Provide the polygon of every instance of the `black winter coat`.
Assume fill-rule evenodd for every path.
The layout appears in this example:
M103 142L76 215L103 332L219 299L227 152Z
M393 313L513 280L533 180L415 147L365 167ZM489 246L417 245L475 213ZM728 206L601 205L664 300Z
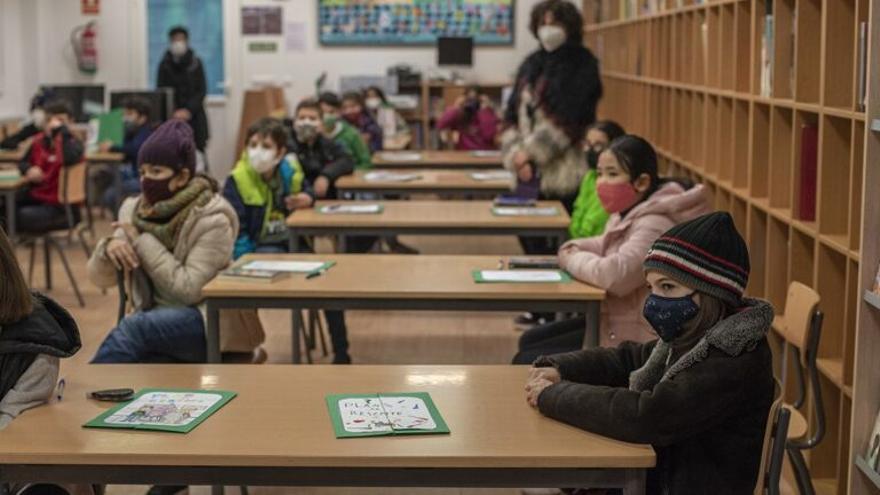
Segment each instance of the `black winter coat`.
M204 151L209 137L208 121L204 107L204 102L207 92L206 78L202 62L191 49L177 61L167 50L160 64L157 77L157 88L172 88L174 92L174 103L175 109L188 109L192 116L189 123L193 130L196 146L200 151Z
M316 140L311 146L298 140L295 133L291 130L291 138L288 144L288 149L296 155L302 165L307 181L313 185L318 177L323 176L329 180L330 184L327 195L328 199L336 198L335 182L339 177L352 174L354 170L354 160L342 145L322 135L318 136Z
M0 401L15 385L21 376L31 365L39 354L45 354L57 357L70 357L80 349L81 343L78 327L70 314L51 299L38 293L32 293L33 310L28 316L17 322L0 326Z
M679 494L744 495L753 493L757 479L767 418L774 396L774 383L771 352L765 336L773 320L773 309L767 302L748 299L745 309L725 319L711 329L693 348L672 364L666 365L671 347L661 341L639 344L628 342L615 349L600 348L540 358L535 366L556 366L564 381L544 389L539 398L539 409L545 415L592 432L623 441L652 444L657 454L657 466L649 472L647 490L649 494Z
M584 137L587 127L595 122L597 106L603 94L603 89L600 76L599 62L592 52L579 42L569 42L552 52L540 49L529 55L520 66L517 73L514 90L508 102L505 112L505 121L509 124L517 124L520 104L520 97L524 89L528 87L536 92L537 105L558 126L564 130L572 142L580 142Z

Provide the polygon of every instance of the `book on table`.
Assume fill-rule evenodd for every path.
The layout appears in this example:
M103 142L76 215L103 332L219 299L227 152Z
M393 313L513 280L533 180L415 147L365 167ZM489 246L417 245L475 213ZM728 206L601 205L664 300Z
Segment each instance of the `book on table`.
M406 435L448 434L450 431L430 395L423 392L407 392L401 393L351 394L339 394L326 396L326 402L336 438L347 438Z
M211 390L147 389L143 389L137 393L132 400L107 410L83 426L89 428L148 430L182 433L188 433L224 406L236 396L235 392Z

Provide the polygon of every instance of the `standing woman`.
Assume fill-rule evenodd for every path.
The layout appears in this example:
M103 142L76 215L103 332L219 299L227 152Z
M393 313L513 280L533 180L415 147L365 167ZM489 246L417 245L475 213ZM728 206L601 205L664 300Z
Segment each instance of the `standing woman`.
M505 167L517 173L520 182L526 183L536 178L540 179L540 198L561 200L568 211L572 209L586 166L581 144L588 126L595 121L597 104L602 95L598 60L583 44L583 19L575 5L566 0L545 0L534 7L531 14L530 30L541 43L540 49L529 55L519 68L514 89L505 113L505 121L509 128L503 135L502 140Z
M157 88L170 88L174 90L174 103L175 109L173 117L187 122L192 129L197 150L204 154L209 136L208 122L204 106L204 102L207 91L206 77L201 59L196 55L189 45L189 35L187 29L182 26L175 26L169 32L169 47L159 66L157 82Z

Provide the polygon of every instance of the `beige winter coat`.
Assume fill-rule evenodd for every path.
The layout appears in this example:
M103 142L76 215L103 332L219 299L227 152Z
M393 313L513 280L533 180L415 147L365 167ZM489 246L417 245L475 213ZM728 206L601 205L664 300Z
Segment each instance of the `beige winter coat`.
M202 288L222 270L230 264L234 243L238 233L239 221L234 209L222 196L217 194L204 206L193 209L181 228L177 244L172 253L152 234L142 233L131 243L151 284L153 300L156 307L192 306L202 303ZM221 348L224 352L249 352L262 343L265 337L255 311L223 311L220 318ZM110 237L100 241L88 263L88 275L90 280L99 287L106 288L117 285L116 268L104 253ZM119 211L120 221L131 223L141 197L126 199ZM129 296L136 311L146 298L135 284L130 289ZM123 229L117 229L112 236L116 238L126 238Z
M677 182L667 182L647 199L635 207L622 219L619 213L610 216L603 235L568 241L559 250L559 265L577 279L606 290L608 295L601 305L600 346L613 347L624 341L646 342L658 338L642 315L644 302L648 294L643 266L643 261L652 243L674 225L710 212L704 186L698 185L686 191Z

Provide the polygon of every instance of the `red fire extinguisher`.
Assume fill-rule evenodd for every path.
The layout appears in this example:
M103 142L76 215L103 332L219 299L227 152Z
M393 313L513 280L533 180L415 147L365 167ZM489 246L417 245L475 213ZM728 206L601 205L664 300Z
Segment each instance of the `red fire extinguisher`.
M80 71L87 74L93 74L97 71L98 65L97 42L97 32L94 22L90 22L74 29L71 34L71 42L77 61L77 65Z

